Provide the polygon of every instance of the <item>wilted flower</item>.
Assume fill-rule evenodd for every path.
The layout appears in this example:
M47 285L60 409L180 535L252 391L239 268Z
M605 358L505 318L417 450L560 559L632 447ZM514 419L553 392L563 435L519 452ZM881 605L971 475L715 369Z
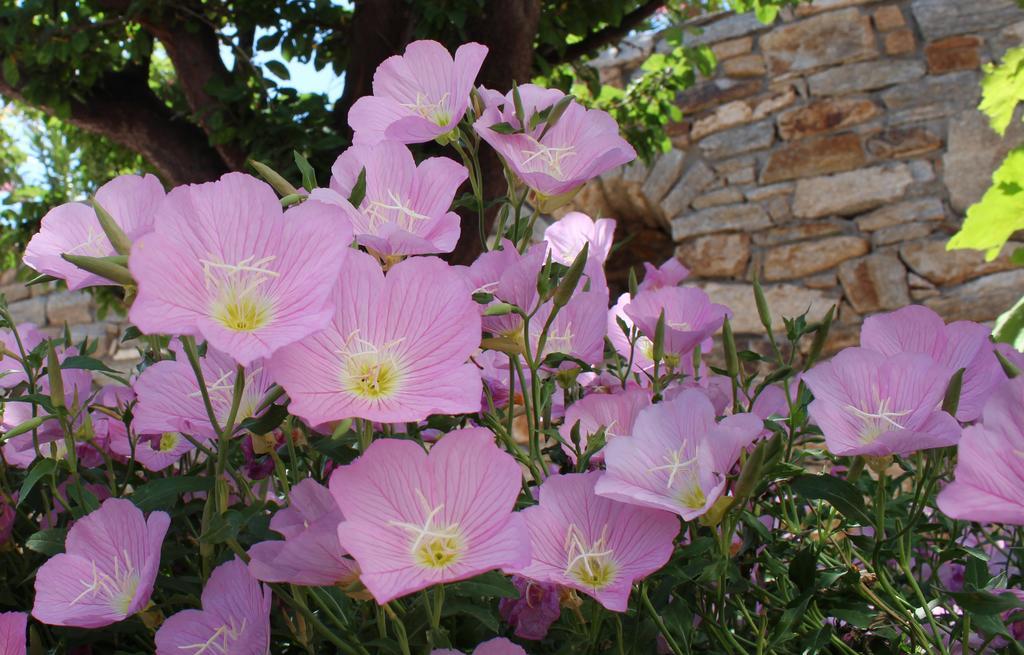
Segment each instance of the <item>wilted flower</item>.
M453 57L444 46L435 41L421 40L409 44L403 55L389 57L377 68L373 80L373 95L362 97L354 103L348 114L348 122L354 132L354 143L374 145L384 141L397 141L401 143L421 143L443 137L457 128L469 105L470 91L488 50L485 46L475 43L467 43L460 46Z
M417 166L409 149L400 143L386 141L375 145L353 146L341 154L333 166L329 189L313 189L311 198L341 207L351 224L357 241L379 257L390 257L452 252L461 232L459 215L449 210L459 187L467 178L468 173L465 167L448 158L436 157L424 160ZM362 198L356 199L352 194L361 178L364 184Z
M959 321L946 325L938 314L925 306L911 305L895 311L866 318L861 331L861 346L888 356L903 352L927 354L936 362L948 368L947 379L959 369L965 368L956 417L962 421L971 421L977 419L992 389L1005 379L989 337L990 329L983 325L968 321Z
M521 470L513 458L495 445L493 435L484 428L471 428L448 433L432 446L429 456L414 441L385 439L374 442L362 457L332 473L330 490L346 517L337 530L341 544L355 559L361 571L360 580L380 604L434 585L466 579L494 569L522 567L530 560L530 542L520 515L512 512L521 486Z
M24 612L5 612L0 614L0 655L25 655L27 651L27 623L28 615Z
M260 542L250 548L249 570L254 577L265 582L286 582L299 585L325 586L351 582L357 577L357 568L352 559L348 558L338 539L338 525L344 520L344 516L328 489L311 479L305 479L291 489L289 507L279 510L271 519L270 528L284 536L285 540Z
M511 580L519 593L519 598L502 598L499 603L499 611L503 619L514 628L514 634L522 639L540 640L546 636L551 625L561 616L561 593L558 585L538 582L519 576L513 576Z
M626 611L632 584L664 566L670 558L679 528L679 520L671 513L618 502L595 495L595 485L603 474L597 472L548 477L540 487L540 504L521 511L528 525L532 547L532 560L528 566L508 568L510 572L535 580L571 587L591 596L609 610Z
M904 353L888 356L863 348L847 348L828 362L819 364L805 374L803 379L816 398L809 406L810 415L823 432L829 450L838 455L904 455L918 450L954 445L960 437L960 423L939 408L952 372L925 355Z
M195 374L184 353L175 347L177 359L159 361L145 369L134 382L133 388L138 397L131 428L142 439L160 439L159 450L169 452L178 448L189 449L180 441L186 441L178 433L184 432L200 439L216 439L217 435L210 421ZM217 422L223 427L231 411L237 367L229 356L210 347L200 360L200 366ZM254 415L273 383L263 361L255 360L244 371L245 380L243 392L236 415L236 424Z
M146 334L158 333L200 336L244 366L325 327L333 311L329 295L351 243L351 230L340 209L310 199L282 213L280 202L269 185L242 173L230 173L215 182L178 187L169 193L155 220L155 231L136 240L129 261L130 270L138 285L138 294L128 314L131 321Z
M235 655L265 655L270 652L270 613L272 596L269 589L251 576L245 564L237 558L219 566L213 571L202 592L202 610L184 610L168 618L155 634L156 655L203 655L214 652Z
M606 474L599 479L595 490L598 495L626 503L674 512L686 520L691 520L707 512L724 491L728 474L738 460L741 451L761 434L762 420L751 414L736 414L716 423L714 406L703 391L689 388L672 399L648 407L640 411L633 426L632 437L612 440L605 449Z
M368 255L354 251L348 258L333 293L337 311L326 329L279 351L267 364L273 378L287 391L291 400L290 411L313 425L354 417L383 422L419 421L435 413L477 412L482 388L479 370L467 360L480 343L480 315L463 274L438 259L430 257L408 259L393 266L385 277L380 265Z
M640 411L651 405L651 394L645 389L635 388L608 394L591 393L576 401L566 409L564 421L559 430L559 435L570 444L574 424L579 423L580 450L586 452L589 438L603 428L605 440L609 443L617 438L633 434L634 423ZM576 456L569 446L563 445L563 450L575 464ZM593 461L601 461L604 456L595 456Z
M984 407L981 423L966 428L959 443L955 479L938 494L937 503L941 511L954 518L987 523L1005 523L1024 526L1024 378L1017 377L998 387Z
M103 502L101 507L75 523L68 532L65 552L49 559L37 572L35 584L36 596L32 614L38 620L46 624L89 628L98 628L120 621L143 609L149 600L159 566L161 545L170 523L169 515L164 512L152 512L147 520L139 509L128 500L111 498Z
M117 254L103 230L93 207L81 202L70 202L51 209L43 218L39 232L34 235L25 251L24 263L39 272L65 280L70 290L91 286L113 284L109 280L81 269L62 258L62 254L95 257L113 256ZM133 240L152 230L154 217L165 197L163 187L155 176L121 175L101 186L96 193L96 202L109 214L128 237Z
M539 195L543 204L565 196L574 192L587 181L636 158L636 152L619 134L617 122L604 111L585 108L576 101L569 101L553 126L549 126L547 121L536 119L545 111L549 112L567 97L560 91L527 84L517 87L523 110L522 121L515 113L514 91L503 96L493 91L485 92L486 109L473 126L479 135L495 149L519 178Z

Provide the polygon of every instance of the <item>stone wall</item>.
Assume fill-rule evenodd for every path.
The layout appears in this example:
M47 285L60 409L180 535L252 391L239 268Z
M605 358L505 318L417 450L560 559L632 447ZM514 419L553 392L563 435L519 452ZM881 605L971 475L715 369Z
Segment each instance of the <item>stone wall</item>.
M945 252L945 243L961 222L965 209L982 195L1003 155L1024 137L1018 120L1004 140L991 132L979 111L981 66L1024 40L1024 14L1012 0L820 0L782 14L774 26L764 26L751 16L719 15L704 20L691 42L711 44L720 64L715 78L702 81L678 99L685 120L669 126L674 148L648 168L638 163L604 176L581 191L572 208L660 229L661 238L674 242L676 256L693 271L691 279L736 311L735 330L748 334L762 331L753 305L750 281L758 274L776 314L794 316L810 308L812 318L819 318L832 303L840 306L833 348L855 341L863 316L918 301L950 319L990 321L1024 294L1024 270L1015 269L1005 256L989 264L972 251ZM653 48L663 47L653 35L630 40L596 62L608 83L626 82Z

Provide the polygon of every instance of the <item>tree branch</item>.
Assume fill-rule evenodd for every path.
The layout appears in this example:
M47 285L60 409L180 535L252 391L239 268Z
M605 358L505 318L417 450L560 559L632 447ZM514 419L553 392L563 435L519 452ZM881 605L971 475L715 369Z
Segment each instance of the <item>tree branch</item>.
M93 87L88 97L71 100L69 122L78 127L101 135L142 155L154 166L165 181L173 185L206 181L216 178L228 170L224 162L209 145L206 135L199 127L174 114L149 88L146 71L135 69L108 74ZM0 75L0 95L38 108L51 115L55 113L54 108L29 101L18 88L11 85Z
M605 46L620 41L645 20L665 4L665 0L650 0L622 17L618 25L610 26L588 35L578 42L570 45L561 54L550 48L541 53L541 57L547 61L552 66L572 61L591 54Z

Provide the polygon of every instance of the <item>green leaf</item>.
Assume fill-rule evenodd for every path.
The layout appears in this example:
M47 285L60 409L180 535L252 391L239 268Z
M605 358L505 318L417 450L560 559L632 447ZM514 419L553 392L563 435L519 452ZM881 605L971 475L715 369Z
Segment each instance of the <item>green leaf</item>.
M996 342L1010 344L1018 351L1024 350L1024 297L1022 297L1012 308L998 317L993 330L993 336Z
M301 173L304 187L306 191L310 191L317 187L316 175L314 169L309 163L305 156L297 151L293 151L294 160Z
M348 201L354 208L358 208L364 200L366 192L366 170L364 166L360 171L360 172L349 196Z
M20 73L15 59L13 55L10 55L3 59L3 75L5 80L12 86L17 86L20 81Z
M26 540L25 546L29 549L42 554L50 556L56 555L64 552L67 533L67 528L52 528L38 531L29 536Z
M182 494L201 491L208 492L212 489L213 480L207 477L187 476L185 477L161 478L150 481L136 488L130 499L143 511L165 510L171 508L175 505Z
M792 490L805 499L810 500L823 500L828 502L849 520L864 525L872 525L872 520L865 507L863 496L859 490L850 483L827 474L821 475L804 475L796 478L790 483Z
M505 134L505 135L518 133L518 130L508 122L500 122L492 125L488 126L488 129L500 134Z
M44 415L31 418L21 423L0 435L0 444L11 438L38 428L44 422L53 418L51 415Z
M61 364L60 368L64 370L74 369L107 372L111 373L120 374L120 372L108 367L101 361L96 358L78 355L66 358Z
M263 65L275 76L282 80L290 80L290 74L286 66L282 62L275 60L270 60Z
M516 588L509 578L495 570L471 579L460 582L450 587L450 593L456 597L519 598L519 594Z
M482 625L490 630L495 634L499 633L500 627L497 617L492 609L488 606L466 600L456 599L445 602L442 613L443 617L455 616L459 615L474 618Z
M1024 228L1024 183L1024 147L1018 147L1010 152L999 168L992 174L993 184L979 202L968 208L966 218L960 230L948 241L947 250L962 249L984 250L986 261L993 261L1013 233Z
M1024 99L1024 48L1012 48L1006 52L999 66L989 63L984 66L985 76L981 83L983 98L978 108L989 117L992 129L1003 136L1012 119L1017 104Z
M969 591L967 592L946 592L965 610L975 614L988 615L999 614L1011 609L1024 608L1024 603L1009 591L998 595L985 591Z
M775 21L779 12L779 6L770 4L768 5L762 5L758 2L755 6L754 12L756 17L762 24L769 25Z
M50 458L43 458L35 463L30 470L23 481L19 493L17 505L19 505L26 499L33 488L42 478L51 474L57 469L59 463L55 460Z

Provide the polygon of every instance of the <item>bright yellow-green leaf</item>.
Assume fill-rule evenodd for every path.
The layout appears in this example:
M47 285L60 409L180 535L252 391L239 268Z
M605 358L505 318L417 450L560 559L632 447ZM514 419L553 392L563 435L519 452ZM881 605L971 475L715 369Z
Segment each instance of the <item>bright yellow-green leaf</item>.
M1014 111L1018 103L1024 100L1024 48L1014 48L1007 51L998 67L990 63L985 66L985 76L981 84L983 96L979 109L989 116L991 128L1002 136L1012 120Z
M993 260L1013 233L1024 228L1024 146L1010 152L1000 167L993 175L993 184L980 201L969 208L961 230L947 243L947 250L960 249L985 250L987 262Z

